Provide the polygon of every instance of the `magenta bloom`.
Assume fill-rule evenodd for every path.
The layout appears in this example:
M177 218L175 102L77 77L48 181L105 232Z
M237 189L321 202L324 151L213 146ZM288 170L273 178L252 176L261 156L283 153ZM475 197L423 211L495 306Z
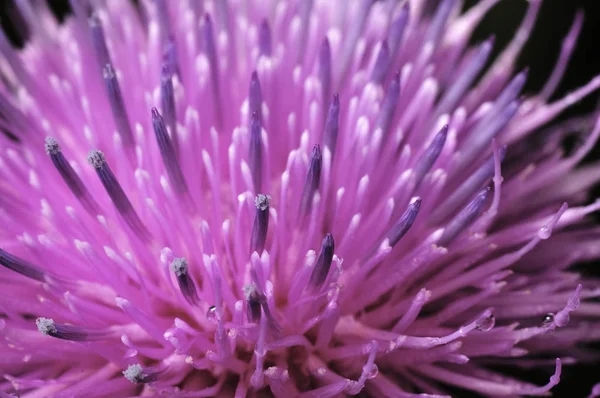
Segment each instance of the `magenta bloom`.
M493 40L467 47L472 32L496 0L483 0L462 14L459 1L442 0L432 13L425 10L428 1L320 0L141 1L139 9L128 1L89 2L73 0L74 15L58 26L43 2L17 2L32 37L21 52L14 49L0 36L0 127L13 135L1 134L0 169L0 394L27 397L121 397L158 394L171 397L335 397L360 394L376 397L446 397L449 386L489 396L546 395L560 380L561 366L593 358L583 344L600 338L600 305L590 299L600 296L600 284L569 269L574 263L599 258L600 231L588 217L600 204L588 204L587 190L599 180L597 165L577 167L600 136L600 122L591 114L560 124L550 123L565 109L600 87L600 77L564 98L549 102L564 72L584 19L577 14L549 82L538 95L523 96L527 72L514 71L514 63L534 24L542 0L530 0L528 13L510 45L488 68ZM548 367L549 382L541 387L502 374L497 366ZM568 157L560 150L565 135L581 131L580 143Z

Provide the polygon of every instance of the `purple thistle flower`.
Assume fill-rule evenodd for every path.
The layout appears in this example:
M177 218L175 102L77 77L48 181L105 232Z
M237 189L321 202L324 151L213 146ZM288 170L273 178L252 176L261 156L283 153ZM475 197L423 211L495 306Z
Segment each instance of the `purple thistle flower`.
M425 11L428 1L212 1L140 1L139 9L127 1L93 2L73 1L74 16L58 26L43 2L17 2L32 38L19 52L0 33L0 127L16 137L0 133L0 278L1 394L27 397L222 396L331 397L360 394L391 397L443 397L451 386L489 396L546 395L560 380L562 365L592 358L580 345L598 339L600 282L569 269L575 262L597 259L599 232L588 217L600 203L585 204L587 190L598 181L597 165L578 166L600 136L599 115L587 115L561 124L551 123L561 112L600 87L600 76L564 98L549 102L565 70L584 19L578 13L548 83L537 96L522 94L528 71L515 72L514 62L533 26L542 0L533 0L514 39L488 69L493 39L470 48L466 46L475 27L498 0L483 0L462 14L459 1L442 0L432 14ZM555 367L547 384L539 386L502 374L495 365ZM561 140L575 129L582 132L581 145L568 157L561 152Z

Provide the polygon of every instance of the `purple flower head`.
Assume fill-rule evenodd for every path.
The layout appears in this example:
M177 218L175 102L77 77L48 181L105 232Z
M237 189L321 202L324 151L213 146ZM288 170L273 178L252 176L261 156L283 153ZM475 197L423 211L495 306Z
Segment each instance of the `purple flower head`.
M573 263L597 259L600 232L588 218L600 205L586 202L586 193L599 179L596 164L579 166L600 136L600 119L594 114L553 124L562 111L600 87L600 76L561 99L549 101L563 75L583 23L578 13L550 79L539 94L522 93L528 71L515 71L515 62L533 26L542 0L532 0L515 39L492 61L493 39L468 47L472 32L497 0L483 0L463 13L459 1L292 0L288 1L144 1L72 2L74 15L56 24L44 2L16 2L31 37L22 50L15 50L0 34L0 128L9 134L0 134L0 353L0 393L32 397L115 397L159 395L178 397L334 397L360 394L376 397L444 397L455 387L488 396L546 395L560 380L562 366L594 357L581 344L598 339L600 282L571 270ZM505 375L497 365L550 367L548 384L539 386ZM571 155L562 154L562 140L576 129L581 141Z

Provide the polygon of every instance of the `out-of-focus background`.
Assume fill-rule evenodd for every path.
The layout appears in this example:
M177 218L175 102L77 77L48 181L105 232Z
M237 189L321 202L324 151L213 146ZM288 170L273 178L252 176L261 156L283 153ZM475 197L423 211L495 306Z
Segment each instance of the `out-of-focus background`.
M572 90L585 84L596 75L600 74L600 47L597 42L600 37L600 0L544 0L534 30L517 63L519 70L529 66L529 76L524 92L538 92L549 76L559 54L563 38L567 34L577 10L584 11L585 19L581 34L563 80L553 98L560 98ZM502 0L488 15L476 31L472 42L482 41L493 34L495 38L495 54L499 53L512 37L526 11L528 0ZM562 382L553 391L554 397L583 398L587 396L593 384L600 381L600 363L592 363L563 368ZM0 25L18 45L27 34L20 26L14 5L14 0L0 0ZM592 95L566 112L562 117L592 111L598 106L598 95ZM547 382L550 370L523 370L514 374L543 385ZM47 2L61 20L70 13L69 0L30 0ZM589 264L585 267L588 272L600 277L600 264ZM596 161L600 159L600 145L598 145L586 161ZM465 10L481 0L463 0ZM600 186L591 196L600 197ZM456 397L467 397L463 393L456 392ZM589 349L600 350L600 344ZM127 1L125 0L107 0L111 1Z

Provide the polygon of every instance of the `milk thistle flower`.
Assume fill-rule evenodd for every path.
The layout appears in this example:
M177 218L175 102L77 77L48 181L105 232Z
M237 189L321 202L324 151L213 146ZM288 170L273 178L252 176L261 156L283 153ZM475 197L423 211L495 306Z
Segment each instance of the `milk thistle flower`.
M0 35L0 127L10 134L0 134L0 277L1 393L25 397L228 396L333 397L360 394L381 397L446 397L449 386L489 396L545 395L559 382L562 365L591 359L581 345L600 338L599 282L569 269L574 263L598 258L600 231L588 217L600 204L587 204L587 191L598 179L598 165L579 166L600 135L596 114L552 124L561 112L600 87L599 77L561 99L549 101L563 75L584 19L577 13L550 79L538 95L522 94L528 71L515 71L515 60L533 27L542 0L529 0L527 13L512 42L489 66L493 39L468 47L472 32L497 0L483 0L464 12L459 1L292 0L288 1L120 1L92 2L72 0L73 15L59 26L43 2L16 2L31 36L23 50L16 50ZM547 384L539 386L506 375L497 367L554 366ZM563 138L576 131L581 142L570 156L561 152Z

